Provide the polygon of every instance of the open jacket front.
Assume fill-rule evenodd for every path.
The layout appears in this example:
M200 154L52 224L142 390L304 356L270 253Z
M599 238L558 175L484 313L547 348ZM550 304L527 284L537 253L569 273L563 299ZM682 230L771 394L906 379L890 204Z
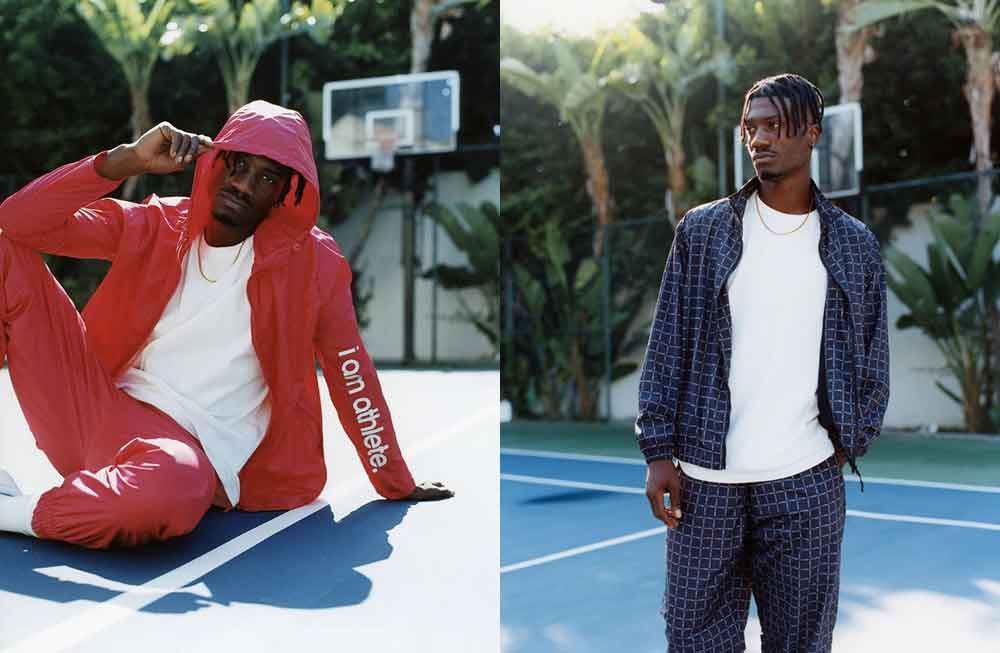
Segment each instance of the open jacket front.
M742 255L742 220L748 199L760 186L756 177L731 196L690 210L678 225L663 276L639 384L639 414L636 423L637 441L647 461L673 457L711 469L725 468L726 440L730 421L729 367L732 356L732 323L726 282ZM878 241L865 225L830 203L813 183L812 191L820 219L819 256L828 273L817 395L820 423L826 428L836 448L845 454L853 467L880 432L889 396L889 364L885 279Z
M89 344L114 380L127 370L146 342L180 281L182 259L210 219L211 204L225 172L221 151L234 150L265 156L296 170L308 182L300 204L295 205L293 191L259 226L253 239L255 260L246 290L251 309L252 341L269 389L272 415L265 437L240 473L241 510L287 509L308 503L319 495L326 482L319 389L315 365L317 356L338 416L377 492L390 499L409 495L415 485L398 446L389 412L373 365L360 338L351 297L351 270L334 239L315 227L319 209L318 181L308 126L298 112L256 100L232 115L214 141L215 148L197 159L191 197L153 197L140 204L102 197L120 184L97 175L94 162L106 152L59 168L23 188L0 206L2 236L40 251L70 257L103 259L113 262L107 275L83 311ZM371 424L385 449L372 454ZM0 358L7 343L0 337Z

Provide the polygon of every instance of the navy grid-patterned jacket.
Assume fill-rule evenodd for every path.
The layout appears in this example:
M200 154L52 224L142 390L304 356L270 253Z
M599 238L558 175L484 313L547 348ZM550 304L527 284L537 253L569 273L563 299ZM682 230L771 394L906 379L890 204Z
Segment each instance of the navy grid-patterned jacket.
M711 469L725 468L725 444L730 420L729 369L732 351L731 316L726 282L742 255L742 218L747 202L760 184L755 177L733 195L689 210L678 224L663 276L639 384L639 413L635 427L638 444L647 461L673 457ZM821 225L819 255L828 272L828 279L817 391L820 423L826 428L836 449L845 453L852 467L880 432L889 396L889 362L884 271L877 238L864 224L830 203L813 183L812 190Z

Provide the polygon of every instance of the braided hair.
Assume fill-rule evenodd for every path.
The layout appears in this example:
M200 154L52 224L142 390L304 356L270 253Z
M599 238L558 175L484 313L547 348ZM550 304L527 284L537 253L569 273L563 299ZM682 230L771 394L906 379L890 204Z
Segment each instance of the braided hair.
M822 129L822 121L825 105L822 92L813 84L799 75L787 73L764 78L756 82L745 95L741 117L740 130L741 143L747 143L748 137L744 121L753 98L767 98L781 117L781 124L785 126L786 135L790 137L813 124ZM776 98L785 98L789 102L780 102Z
M290 189L293 178L297 180L294 204L297 206L301 203L306 184L305 179L300 173L294 171L286 177L284 185L275 203L275 206L283 206L284 200Z

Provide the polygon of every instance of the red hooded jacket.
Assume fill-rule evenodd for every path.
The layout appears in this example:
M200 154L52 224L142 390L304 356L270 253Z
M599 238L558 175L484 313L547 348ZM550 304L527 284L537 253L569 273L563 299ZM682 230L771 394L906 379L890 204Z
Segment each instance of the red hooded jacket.
M335 409L375 489L385 498L402 498L416 487L398 446L391 418L375 370L360 337L352 304L350 267L333 238L314 226L319 210L318 179L309 130L300 113L262 101L254 101L234 113L214 140L215 148L197 159L191 197L150 197L141 205L103 197L121 183L98 176L94 164L106 152L59 168L29 184L0 205L0 228L6 238L43 252L72 257L111 260L112 266L83 312L89 344L114 379L121 376L144 345L180 281L182 258L208 223L212 202L225 171L219 152L229 149L265 156L296 170L308 182L300 204L295 205L293 192L261 222L254 235L254 265L247 285L253 344L271 395L272 415L265 437L240 473L241 494L237 508L248 510L290 509L317 498L326 483L320 400L315 363L318 357ZM7 344L0 338L0 361Z

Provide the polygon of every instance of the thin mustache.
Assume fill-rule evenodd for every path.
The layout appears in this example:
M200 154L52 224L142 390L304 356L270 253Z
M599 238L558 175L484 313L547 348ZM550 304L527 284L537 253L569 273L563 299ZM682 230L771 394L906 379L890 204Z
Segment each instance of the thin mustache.
M225 193L233 197L240 202L246 205L250 204L249 198L244 197L244 195L238 191L234 189L230 188L224 188L221 192Z

